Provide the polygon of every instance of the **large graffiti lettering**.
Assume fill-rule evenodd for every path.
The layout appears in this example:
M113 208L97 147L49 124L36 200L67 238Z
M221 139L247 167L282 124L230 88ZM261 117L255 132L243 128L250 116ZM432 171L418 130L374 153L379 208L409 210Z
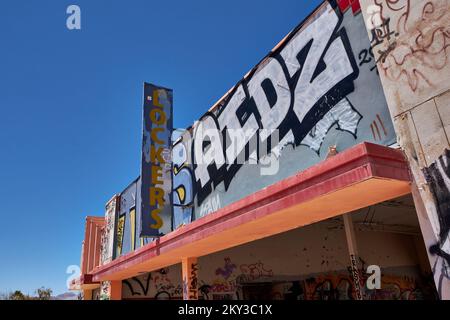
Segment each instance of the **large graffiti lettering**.
M223 181L226 191L233 177L243 164L236 159L248 160L252 158L259 160L262 148L267 148L269 152L278 145L272 141L274 129L283 144L291 143L295 145L305 144L318 153L322 141L332 125L337 124L339 129L355 134L361 116L345 97L354 90L353 80L357 77L359 71L353 56L345 28L341 27L342 17L328 3L319 16L301 31L292 33L285 45L276 49L246 78L242 80L222 102L221 106L203 116L194 128L193 159L197 200L199 205Z
M445 277L450 279L450 240L449 236L450 230L450 150L445 150L444 154L439 157L433 164L423 170L431 190L434 195L437 205L439 224L439 242L429 248L430 253L437 255L438 257L433 268L434 273L438 272L439 274L438 292L441 292L443 279Z
M173 204L174 208L173 210L174 220L173 218L174 230L180 226L190 223L192 219L194 194L193 187L193 179L191 169L189 165L187 147L184 142L182 136L174 145L172 151L173 165Z
M366 141L389 145L394 144L396 139L378 75L365 66L360 69L355 59L360 51L371 47L362 16L352 14L360 12L358 0L337 2L329 0L325 2L310 16L285 37L277 46L206 113L190 127L179 133L177 129L173 134L172 163L173 171L172 200L173 204L172 231L216 211L275 182L293 175L327 158L329 148L339 152L357 143ZM115 247L116 256L127 253L152 240L136 237L133 232L140 229L140 197L136 198L138 209L131 215L132 203L127 191L121 192L121 199L128 198L122 205L116 222Z

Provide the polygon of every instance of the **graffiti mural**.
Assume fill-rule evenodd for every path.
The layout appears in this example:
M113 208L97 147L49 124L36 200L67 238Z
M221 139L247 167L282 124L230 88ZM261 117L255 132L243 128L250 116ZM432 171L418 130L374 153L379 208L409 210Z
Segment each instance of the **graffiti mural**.
M370 47L370 41L364 29L364 21L359 13L359 1L349 2L348 6L344 2L326 1L314 14L314 19L307 19L295 29L233 88L175 142L173 151L174 167L174 228L189 223L281 179L286 178L324 159L330 146L336 146L337 152L363 141L370 141L387 145L395 143L395 134L377 73L358 65L358 53ZM274 159L281 164L267 174L262 171Z
M338 272L318 274L296 281L275 284L272 288L271 299L302 300L356 300L356 295L354 289L352 276L347 272ZM432 284L426 282L419 277L409 276L383 275L381 282L381 289L374 290L365 289L364 300L421 300L432 297Z
M227 191L235 174L241 167L243 163L236 163L236 159L247 146L255 146L271 137L270 130L277 130L278 138L282 141L299 145L313 128L314 132L313 136L319 136L319 142L329 129L331 123L336 121L346 129L346 122L348 129L354 133L360 116L354 111L345 96L355 90L353 81L358 75L359 71L353 56L345 28L340 28L343 19L328 4L317 19L300 32L291 37L284 47L267 58L250 76L239 83L223 103L223 107L209 113L204 116L194 130L194 168L198 204L201 204L218 184L223 183ZM209 136L211 132L221 132L226 129L233 129L238 136L231 139L228 147L222 146L220 137ZM314 128L315 125L336 105L340 109L328 117L332 119ZM195 148L209 138L209 149ZM257 150L247 150L244 160L248 160L250 155ZM249 143L251 139L258 139L256 144ZM269 131L258 131L258 129L268 129ZM313 145L318 152L317 143Z
M160 300L177 299L182 299L183 295L180 272L179 268L168 267L159 270L128 279L122 282L124 299L156 299Z
M360 62L359 53L371 47L362 16L359 12L359 1L326 1L298 26L257 65L197 121L173 139L172 157L173 161L173 208L172 231L199 219L278 181L289 177L327 158L328 150L333 149L336 153L364 141L387 145L395 144L396 138L378 74ZM123 207L121 203L116 229L116 247L121 249L116 256L129 252L153 240L136 236L141 228L140 196L130 186L120 196L127 199ZM132 202L136 208L135 214L130 214ZM132 184L139 189L140 178ZM123 230L120 240L118 232L120 226ZM129 197L134 192L134 200Z
M210 300L227 300L238 299L239 295L237 283L237 279L239 272L238 266L234 263L232 261L230 257L224 257L224 265L219 267L214 270L214 275L212 275L212 280L209 284L202 279L199 289L199 299Z
M441 156L432 164L427 168L423 169L425 176L435 198L437 205L439 225L439 242L429 248L430 252L431 253L438 256L433 267L433 272L440 274L438 286L438 291L441 292L443 279L444 277L450 280L450 240L449 236L450 230L450 150L445 150L444 154Z
M355 300L356 296L353 284L353 278L350 269L300 275L291 275L289 281L269 264L260 260L250 263L235 263L230 256L225 256L221 265L215 268L202 269L201 277L198 273L198 264L191 268L190 273L193 279L191 284L183 283L180 264L134 277L123 281L122 293L124 299L182 299L184 289L186 294L190 295L192 286L192 294L198 294L197 298L201 300L238 300L250 297L278 300ZM422 276L416 267L391 267L383 269L381 280L381 289L369 290L365 285L369 274L362 272L361 284L365 300L413 300L432 299L436 298L432 277Z
M242 285L250 282L266 280L274 276L272 269L260 261L254 263L235 265L230 257L224 257L224 265L215 269L213 275L211 275L213 280L209 283L208 283L201 279L199 286L199 299L212 300L237 300L243 297L242 292Z

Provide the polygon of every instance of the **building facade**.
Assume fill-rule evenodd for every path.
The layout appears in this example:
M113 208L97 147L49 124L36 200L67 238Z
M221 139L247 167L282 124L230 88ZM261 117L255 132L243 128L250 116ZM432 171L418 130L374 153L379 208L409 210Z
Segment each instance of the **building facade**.
M447 60L449 29L449 1L372 1L325 1L290 33L192 126L179 135L172 145L173 215L169 232L157 239L139 237L141 220L140 177L106 203L105 218L88 217L82 253L82 274L72 285L73 289L83 290L85 299L422 299L449 299L449 168L448 164L449 78ZM381 280L376 289L367 284L371 275L369 266L379 267ZM101 227L92 228L94 219Z

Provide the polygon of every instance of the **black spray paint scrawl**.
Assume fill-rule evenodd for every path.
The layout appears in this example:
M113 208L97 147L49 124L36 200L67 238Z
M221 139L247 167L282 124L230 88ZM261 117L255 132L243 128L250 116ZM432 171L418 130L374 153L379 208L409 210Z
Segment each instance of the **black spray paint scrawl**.
M440 282L441 283L444 276L450 279L450 270L448 269L450 266L450 253L443 250L443 247L448 238L450 230L450 150L445 150L443 154L432 164L427 168L423 169L424 174L436 201L440 229L439 234L439 242L429 248L430 253L439 256L442 260L442 272ZM433 272L435 272L437 266L435 264Z

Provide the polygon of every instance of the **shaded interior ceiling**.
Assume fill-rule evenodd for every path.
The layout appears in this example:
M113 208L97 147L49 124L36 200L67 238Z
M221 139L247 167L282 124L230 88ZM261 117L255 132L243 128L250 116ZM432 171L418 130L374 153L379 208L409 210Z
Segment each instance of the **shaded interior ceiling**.
M411 194L404 196L387 201L355 211L351 213L355 228L362 231L368 231L389 232L416 235L420 235L420 228L413 200ZM329 224L330 228L343 228L342 216L339 216L323 222Z

